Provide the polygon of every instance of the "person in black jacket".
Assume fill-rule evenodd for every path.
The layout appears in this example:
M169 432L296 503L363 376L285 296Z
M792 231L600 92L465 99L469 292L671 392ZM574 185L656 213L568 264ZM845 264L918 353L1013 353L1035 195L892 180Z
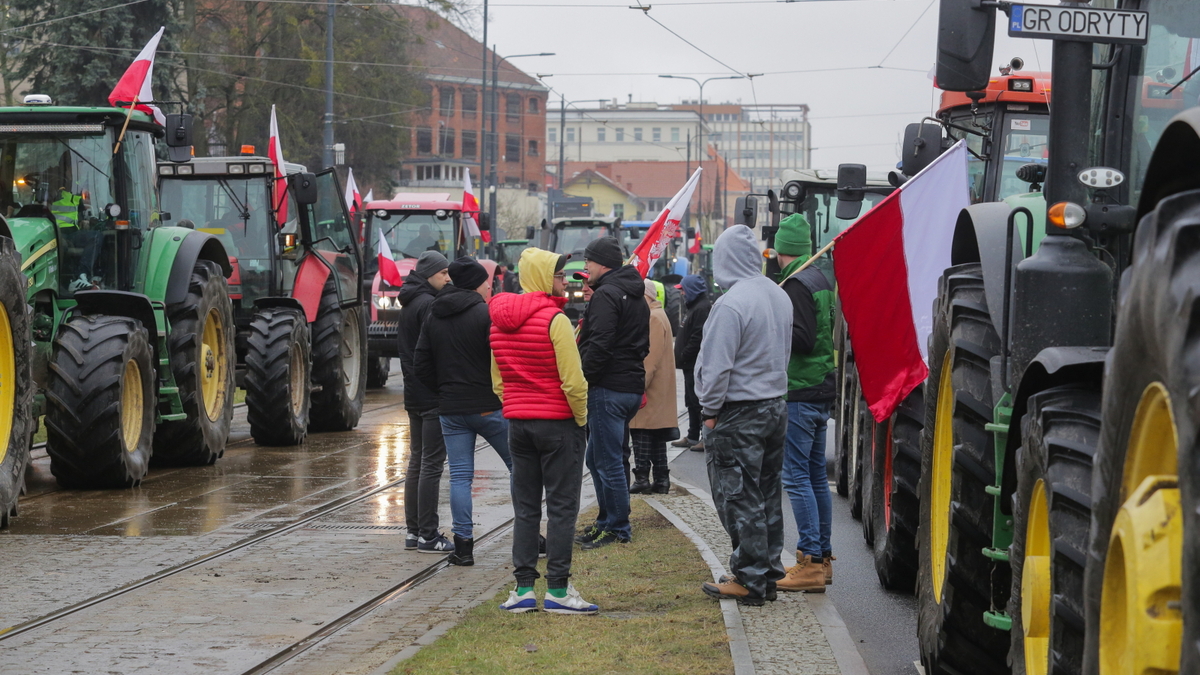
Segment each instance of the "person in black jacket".
M442 254L435 251L426 251L420 255L415 270L406 277L397 299L402 305L398 329L399 349L404 385L404 401L410 423L410 455L405 481L405 514L408 532L404 549L436 554L453 552L453 544L440 533L437 511L441 476L444 468L446 451L439 419L438 401L435 393L423 384L416 374L413 357L423 327L427 321L435 294L449 282L448 262Z
M688 275L682 280L680 287L683 291L687 311L675 343L675 359L677 367L682 370L684 375L685 403L689 418L689 426L687 436L672 444L676 447L687 447L695 451L704 451L704 446L701 437L702 411L695 390L695 378L694 371L702 340L704 325L707 320L711 307L707 286L704 278L698 275Z
M584 252L585 264L594 293L583 314L578 340L583 372L589 386L588 406L589 436L584 462L592 475L599 505L598 521L579 538L585 549L631 540L628 482L624 468L623 449L630 422L637 413L645 390L644 360L649 352L649 307L643 298L645 287L643 279L635 267L622 264L622 249L615 238L605 237L590 242Z
M447 560L453 565L473 566L473 525L471 492L474 472L474 451L477 435L483 436L511 471L512 466L508 444L509 426L501 411L501 402L493 391L491 368L492 357L489 338L491 323L488 305L492 287L487 270L471 257L460 257L450 264L448 270L452 285L444 286L433 302L414 354L417 377L438 396L442 432L444 439L450 476L450 501L454 550Z

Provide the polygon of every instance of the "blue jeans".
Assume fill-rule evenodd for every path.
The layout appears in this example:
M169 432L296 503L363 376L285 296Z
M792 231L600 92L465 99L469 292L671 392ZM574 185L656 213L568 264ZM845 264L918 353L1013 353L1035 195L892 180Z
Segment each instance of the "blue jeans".
M791 503L799 534L797 550L804 554L820 558L831 554L831 536L832 506L826 469L826 430L829 417L830 403L787 402L788 423L782 482Z
M511 472L512 464L509 449L509 424L500 410L479 414L442 415L440 419L445 443L450 476L450 504L453 522L452 533L464 539L473 538L472 493L476 436L483 436L497 453Z
M592 476L599 506L597 525L601 531L610 531L622 538L631 538L631 527L629 521L629 492L624 465L623 446L629 423L637 413L642 398L640 394L618 392L599 387L588 390L588 427L589 433L585 456L585 464Z

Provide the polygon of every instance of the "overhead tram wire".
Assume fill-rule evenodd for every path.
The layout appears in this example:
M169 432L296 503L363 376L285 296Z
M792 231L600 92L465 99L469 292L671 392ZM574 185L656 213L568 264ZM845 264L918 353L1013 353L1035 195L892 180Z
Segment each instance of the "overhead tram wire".
M73 19L89 15L142 3L148 0L133 0L131 1L116 5L89 10L70 15L48 19L20 26L12 27L4 30L0 30L0 34L41 26L61 21Z

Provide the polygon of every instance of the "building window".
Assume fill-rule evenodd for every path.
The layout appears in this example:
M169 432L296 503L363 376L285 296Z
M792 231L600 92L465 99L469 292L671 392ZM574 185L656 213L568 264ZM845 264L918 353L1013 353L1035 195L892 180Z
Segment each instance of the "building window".
M445 156L453 157L455 153L455 141L456 131L451 128L444 128L440 130L440 149L438 154Z
M462 114L464 118L475 118L478 106L478 95L476 91L472 89L465 89L462 91L461 100Z
M433 136L432 129L428 127L419 127L416 132L417 139L416 143L417 147L417 153L427 155L432 154L433 150Z
M506 120L514 122L519 121L520 117L521 96L517 94L510 94L506 96Z
M661 142L662 138L661 128L652 128L652 142Z
M442 180L442 165L426 165L424 166L418 166L416 172L417 180Z
M643 128L634 128L634 140L637 142L641 142L643 139Z
M671 142L680 142L680 129L676 127L671 128Z
M602 127L597 129L597 142L606 142L606 129Z
M576 136L576 130L573 126L565 129L566 134L565 137L566 142L572 143L575 142Z
M520 142L521 138L519 134L506 134L505 139L505 161L511 163L520 161Z
M539 99L535 98L530 98L528 101L528 113L531 114L536 115L540 113L540 106Z
M622 218L624 217L625 204L621 203L617 203L613 205L612 210L615 217Z
M477 156L477 132L464 130L462 133L462 142L461 153L464 158L468 157L472 158Z
M712 142L721 142L722 138L721 132L711 132L708 136L708 140Z
M622 142L625 140L624 135L624 128L615 128L615 142Z
M539 156L538 143L536 139L532 139L527 142L527 154L530 156Z
M555 127L549 127L547 131L548 131L548 142L551 144L556 144L558 141L557 137L558 133L558 129Z
M439 87L439 112L442 117L453 117L455 106L455 89L450 87Z
M504 176L504 184L507 186L518 186L520 183L520 177L510 176Z

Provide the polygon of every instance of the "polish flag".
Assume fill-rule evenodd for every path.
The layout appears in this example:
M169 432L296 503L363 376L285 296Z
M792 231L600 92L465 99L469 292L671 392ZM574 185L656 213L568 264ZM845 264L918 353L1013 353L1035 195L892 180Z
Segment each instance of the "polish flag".
M485 242L491 242L491 232L481 232L478 224L477 215L480 211L479 203L473 193L469 170L466 169L464 175L464 186L462 210L467 236L480 238Z
M345 192L345 202L352 215L360 211L363 203L359 190L353 175L352 168L348 168L347 182Z
M152 115L159 124L165 126L165 116L157 106L148 104L154 99L151 89L155 54L166 27L160 27L159 31L151 38L120 79L110 94L108 100L110 104L116 106L119 102L134 103L135 109Z
M367 194L363 201L363 204L370 203L368 202L374 201L373 193L373 189L370 189Z
M682 188L668 203L652 224L627 263L635 266L643 278L662 255L670 241L676 237L680 229L680 222L689 204L699 180L702 169L698 167Z
M940 276L951 264L951 244L958 215L970 202L965 141L960 141L886 198L835 239L833 265L843 312L854 349L856 364L865 398L876 422L887 420L900 402L928 376L927 342L933 326L933 306Z
M278 196L275 206L278 226L282 228L288 220L288 200L285 168L276 115L276 108L273 103L271 110L269 133L269 140L268 155L273 164L276 183L276 192Z
M404 283L402 278L382 229L378 230L379 244L378 262L380 278L390 285L395 287L399 287Z

